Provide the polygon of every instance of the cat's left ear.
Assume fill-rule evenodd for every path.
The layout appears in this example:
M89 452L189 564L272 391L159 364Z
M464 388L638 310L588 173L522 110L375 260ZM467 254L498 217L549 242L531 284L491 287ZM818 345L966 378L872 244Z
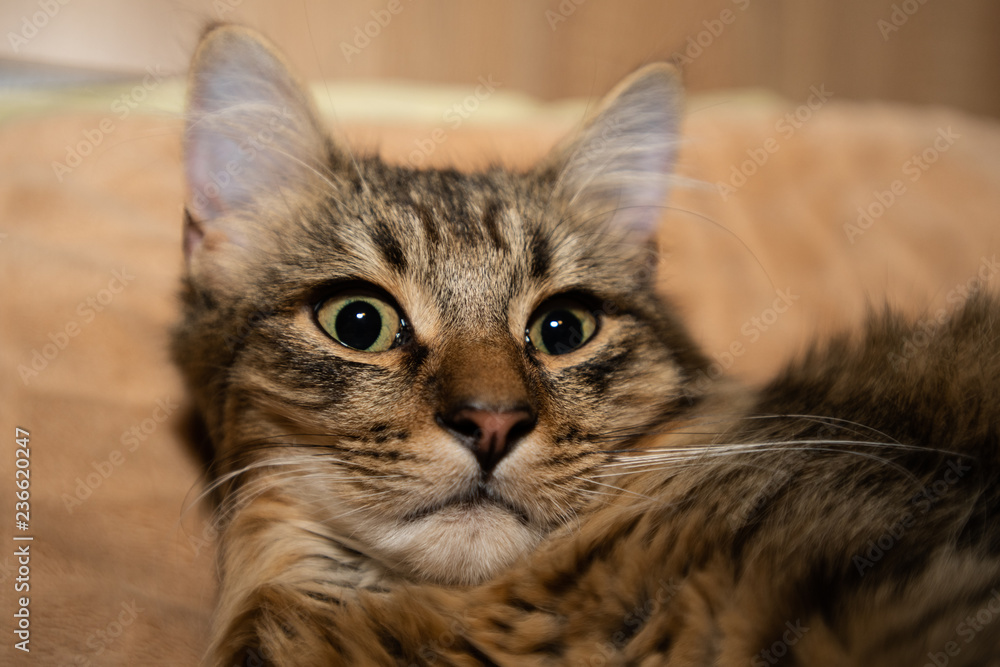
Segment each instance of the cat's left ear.
M609 228L616 229L635 239L646 240L652 238L667 195L678 143L677 139L682 107L682 88L676 70L667 64L651 64L640 69L625 79L607 95L584 128L566 145L559 147L545 164L545 168L557 170L556 196L585 219L600 220Z

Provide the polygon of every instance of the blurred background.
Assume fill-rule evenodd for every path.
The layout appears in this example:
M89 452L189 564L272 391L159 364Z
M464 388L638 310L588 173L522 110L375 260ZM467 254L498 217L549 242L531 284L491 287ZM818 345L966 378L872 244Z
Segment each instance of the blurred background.
M636 65L653 60L672 60L684 70L688 90L700 92L737 87L759 87L795 100L807 98L811 86L823 85L839 98L886 100L947 105L985 116L1000 117L1000 4L994 0L512 0L500 2L445 0L307 0L281 3L256 0L6 0L0 6L0 24L4 37L0 51L0 86L106 79L138 74L150 68L171 73L183 73L200 29L209 21L237 21L260 29L281 46L298 69L312 79L410 81L469 85L490 74L508 90L522 91L542 99L599 96Z

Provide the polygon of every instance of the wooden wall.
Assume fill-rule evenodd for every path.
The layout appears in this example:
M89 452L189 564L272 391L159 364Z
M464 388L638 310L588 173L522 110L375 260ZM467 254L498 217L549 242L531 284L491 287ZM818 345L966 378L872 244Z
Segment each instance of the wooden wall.
M302 0L296 3L261 0L147 0L139 4L119 0L68 2L32 42L13 54L5 42L7 56L115 65L139 70L154 62L175 70L182 70L200 26L211 20L232 20L254 25L271 36L308 75L348 79L384 78L467 83L490 73L507 87L545 98L598 95L638 64L659 58L683 61L688 87L694 91L735 86L762 86L795 99L804 98L811 85L823 84L840 97L945 104L1000 118L1000 2L989 0L354 0ZM0 8L0 24L5 35L38 9L38 0L6 0Z

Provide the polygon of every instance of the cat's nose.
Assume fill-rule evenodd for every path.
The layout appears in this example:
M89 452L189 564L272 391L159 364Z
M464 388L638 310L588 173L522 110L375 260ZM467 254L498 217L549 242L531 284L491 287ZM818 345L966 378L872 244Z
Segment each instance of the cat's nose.
M519 408L503 411L470 407L463 407L438 417L441 424L455 435L474 452L484 474L489 473L523 436L532 430L537 420L530 410Z

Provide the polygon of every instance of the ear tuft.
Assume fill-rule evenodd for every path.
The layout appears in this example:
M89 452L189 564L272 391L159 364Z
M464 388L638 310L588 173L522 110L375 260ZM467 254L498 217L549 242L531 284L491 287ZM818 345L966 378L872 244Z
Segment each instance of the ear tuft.
M630 236L647 239L653 235L669 189L670 177L676 156L678 128L681 114L682 89L676 71L667 64L653 64L640 69L621 82L604 100L589 121L569 145L558 149L553 159L559 174L555 191L567 204L587 217L605 220L610 227L620 229Z

